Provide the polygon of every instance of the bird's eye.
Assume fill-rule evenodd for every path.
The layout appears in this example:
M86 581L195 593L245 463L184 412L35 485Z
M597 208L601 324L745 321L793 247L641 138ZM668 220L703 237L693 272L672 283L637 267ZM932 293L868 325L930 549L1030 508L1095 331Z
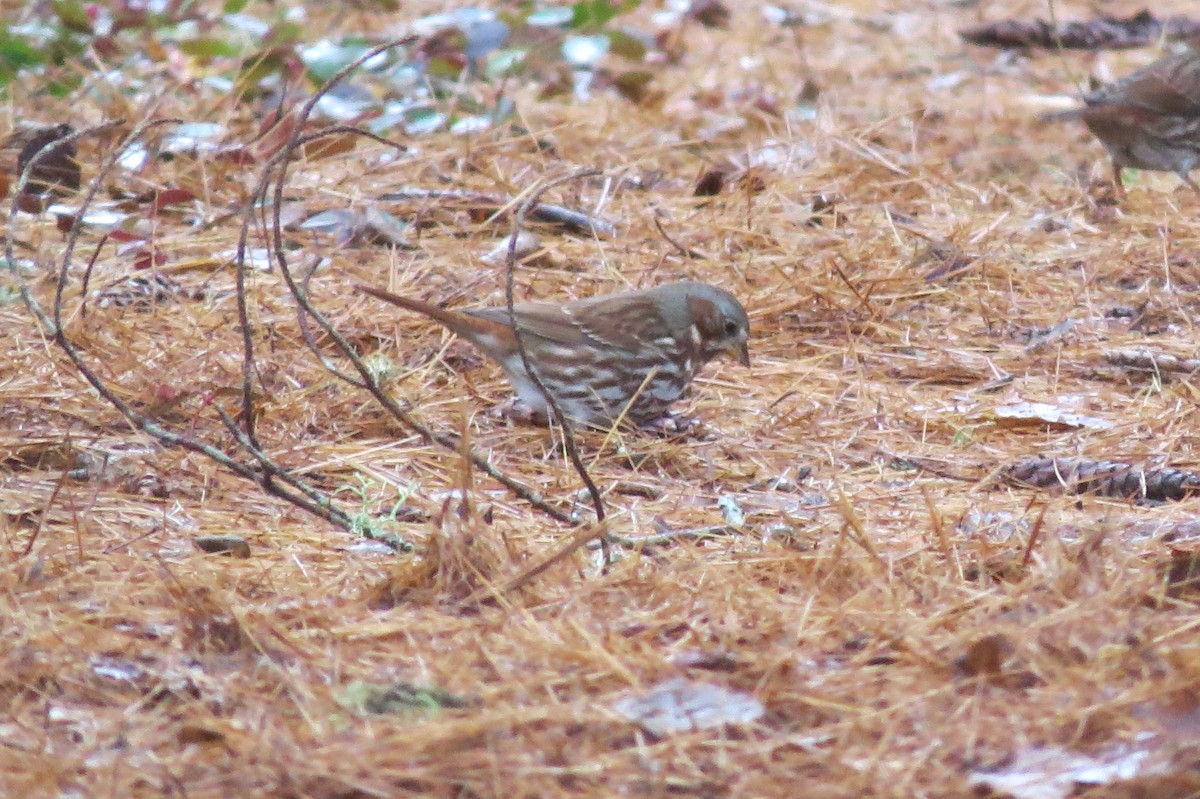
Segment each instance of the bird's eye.
M727 319L724 324L724 333L728 336L733 336L737 334L739 329L739 326L735 319Z

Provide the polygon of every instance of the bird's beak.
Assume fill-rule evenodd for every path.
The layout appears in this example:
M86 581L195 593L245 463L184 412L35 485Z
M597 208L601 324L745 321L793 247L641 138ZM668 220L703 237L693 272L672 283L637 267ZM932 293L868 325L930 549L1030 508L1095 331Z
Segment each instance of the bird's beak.
M735 357L742 366L749 367L751 365L747 341L739 341L731 344L728 349L729 354Z

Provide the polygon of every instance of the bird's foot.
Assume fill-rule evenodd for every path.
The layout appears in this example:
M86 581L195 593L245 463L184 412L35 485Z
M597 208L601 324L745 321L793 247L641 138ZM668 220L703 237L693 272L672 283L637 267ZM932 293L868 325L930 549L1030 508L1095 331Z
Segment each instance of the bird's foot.
M710 440L716 437L698 418L676 415L669 412L641 426L642 430L647 433L664 438L683 438L701 440Z
M546 412L531 405L519 399L514 399L509 402L494 408L490 414L497 418L517 424L544 427L549 427L549 418Z

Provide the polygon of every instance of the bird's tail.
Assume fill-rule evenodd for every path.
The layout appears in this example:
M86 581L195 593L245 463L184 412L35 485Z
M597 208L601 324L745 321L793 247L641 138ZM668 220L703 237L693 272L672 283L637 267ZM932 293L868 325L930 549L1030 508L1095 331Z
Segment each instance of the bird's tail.
M494 336L508 329L499 323L464 312L448 310L426 302L394 294L371 286L356 284L356 289L393 305L425 315L435 320L454 333L469 340L477 341L484 336Z
M1037 118L1039 123L1055 123L1074 120L1079 120L1084 118L1087 107L1079 108L1047 113L1041 115Z

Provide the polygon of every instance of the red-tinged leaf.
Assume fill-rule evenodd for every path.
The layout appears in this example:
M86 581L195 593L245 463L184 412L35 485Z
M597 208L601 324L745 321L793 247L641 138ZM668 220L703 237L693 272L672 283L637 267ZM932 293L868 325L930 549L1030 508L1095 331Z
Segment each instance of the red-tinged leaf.
M117 4L110 4L109 12L113 15L112 29L114 33L121 30L142 28L146 26L150 17L146 4L126 0Z
M221 148L214 154L215 158L223 163L238 166L245 166L261 164L262 157L257 155L248 148L239 144L232 144Z
M156 192L152 206L151 213L156 215L169 206L183 204L196 199L196 195L186 189L176 188L171 188Z
M161 250L156 248L152 251L143 249L138 253L134 259L133 265L135 269L142 270L149 269L156 266L161 266L165 264L167 260L167 255Z
M699 22L706 27L713 28L728 28L732 11L720 0L696 0L688 11L686 16Z
M644 104L651 99L654 93L651 88L653 77L651 73L644 71L631 71L619 75L613 82L616 89L625 98L637 104Z
M30 213L41 213L44 204L40 198L28 195L21 195L18 199L18 207L23 211ZM77 214L61 213L63 214L56 214L56 227L61 233L66 234L70 232L77 218Z
M154 404L158 404L175 401L184 393L182 389L172 384L159 383L153 389L152 395Z
M359 137L352 134L336 134L317 139L306 144L301 147L301 153L304 158L310 160L322 159L346 153L354 150Z
M256 157L262 160L266 160L280 150L297 129L297 118L295 114L288 114L280 118L272 115L262 121L256 140L253 146Z
M183 724L178 731L178 740L180 744L195 744L220 743L225 740L225 734L219 730L211 727L199 724ZM245 557L249 557L249 549L243 540L242 544L246 547L247 553Z
M62 140L74 133L74 128L67 123L43 128L32 133L23 144L17 159L18 175L29 168L29 177L23 193L30 195L39 195L45 193L58 197L70 194L78 190L81 182L81 170L77 157L77 146L74 140Z
M707 169L698 179L693 190L694 196L714 196L720 193L731 174L731 170L726 167Z
M142 233L133 228L114 227L108 234L111 240L118 243L136 243L140 245L146 240L146 236Z

